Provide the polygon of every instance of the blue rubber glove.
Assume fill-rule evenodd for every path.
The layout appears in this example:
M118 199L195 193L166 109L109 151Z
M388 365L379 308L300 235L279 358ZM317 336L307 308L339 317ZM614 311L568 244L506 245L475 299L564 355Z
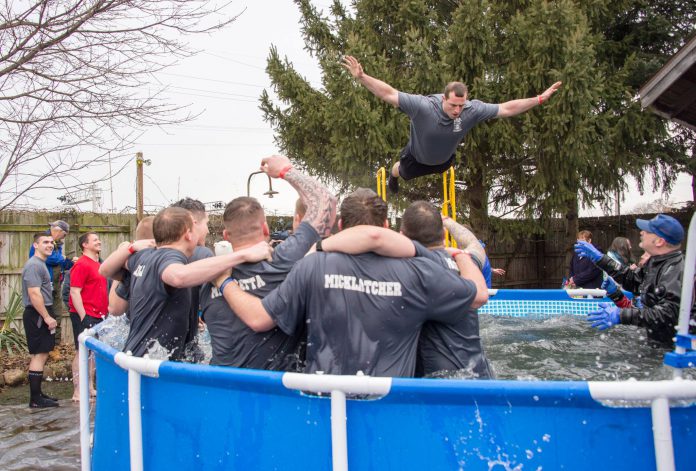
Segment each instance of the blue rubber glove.
M600 251L596 249L593 245L585 241L578 240L574 247L575 252L579 255L587 258L596 263L596 262L600 260L603 255Z
M610 303L599 303L600 310L588 313L588 322L591 322L592 327L602 330L608 329L620 323L620 308Z
M617 292L618 287L614 281L612 277L608 277L602 282L601 289L604 289L607 293L607 295L611 295Z

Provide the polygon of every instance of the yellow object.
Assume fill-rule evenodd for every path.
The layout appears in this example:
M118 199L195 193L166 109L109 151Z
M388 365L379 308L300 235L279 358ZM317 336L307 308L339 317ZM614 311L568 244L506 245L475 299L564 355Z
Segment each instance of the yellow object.
M385 167L380 167L377 172L377 194L386 202L386 171Z
M454 167L451 167L442 174L443 178L443 200L442 215L450 218L456 222L456 206L455 183L455 176ZM449 231L445 230L445 246L457 248L457 244L456 242L449 233Z

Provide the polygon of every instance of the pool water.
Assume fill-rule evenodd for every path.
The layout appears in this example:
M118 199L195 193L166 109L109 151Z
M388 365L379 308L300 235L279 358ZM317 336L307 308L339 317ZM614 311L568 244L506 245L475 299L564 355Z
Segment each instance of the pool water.
M609 330L601 331L591 328L585 317L574 315L537 318L502 317L480 314L480 330L485 351L495 370L498 379L541 380L610 381L635 379L640 380L661 380L672 379L672 369L663 365L664 354L672 350L659 346L651 345L646 338L645 329L633 326L617 326ZM685 370L684 378L695 379L694 370Z

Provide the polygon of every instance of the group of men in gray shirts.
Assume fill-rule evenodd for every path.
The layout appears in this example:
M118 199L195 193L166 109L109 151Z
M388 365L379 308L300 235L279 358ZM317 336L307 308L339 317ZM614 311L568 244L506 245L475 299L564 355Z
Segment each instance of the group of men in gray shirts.
M484 253L474 234L451 220L445 222L464 248L448 252L443 248L444 224L437 208L425 201L413 204L404 215L401 229L422 240L422 244L387 228L387 204L372 191L362 188L344 197L337 223L342 231L328 238L336 220L337 200L322 184L294 169L286 157L274 156L262 159L262 169L273 178L284 178L297 190L306 209L303 219L296 218L293 233L273 250L268 243L269 231L262 206L253 198L241 197L230 201L223 214L223 238L232 244L233 252L217 256L203 246L208 225L203 205L189 209L173 207L162 210L153 221L154 242L146 240L123 244L106 259L99 270L104 276L120 278L128 271L128 313L132 327L124 349L142 357L156 342L170 351L170 359L182 359L188 342L199 328L196 314L199 310L210 334L213 353L210 364L283 371L324 372L328 374L365 374L377 376L426 376L445 370L466 370L471 377L488 378L492 375L480 341L476 308L486 302L488 294L480 269Z
M205 246L209 220L202 202L186 198L161 211L152 221L152 237L136 237L137 241L123 243L100 265L99 274L116 281L109 295L109 314L129 314L131 326L125 349L138 356L146 354L155 342L167 350L171 359L182 359L199 326L199 311L207 324L213 347L212 364L280 370L322 371L326 373L395 376L430 375L440 371L465 370L482 379L493 376L481 346L476 308L486 302L488 294L480 269L485 259L485 252L472 232L448 219L444 223L463 249L448 253L443 246L443 222L436 208L427 202L416 202L404 213L401 236L387 228L387 205L373 191L361 188L343 199L338 225L344 232L328 238L336 218L336 198L317 182L294 169L286 157L274 156L262 160L262 169L272 178L284 178L298 191L305 215L295 217L293 234L273 251L267 242L269 231L261 205L254 198L242 197L231 201L225 209L223 237L235 248L232 253L216 256ZM549 99L562 84L558 81L537 97L509 101L498 105L468 100L468 89L461 82L448 83L443 94L426 96L405 94L365 73L357 59L347 55L342 62L351 75L377 97L398 108L411 118L410 139L390 173L389 186L392 192L398 191L398 177L408 179L443 171L453 164L457 146L474 125L491 118L518 115ZM48 298L43 310L31 313L28 332L52 326ZM45 344L37 351L33 342L30 351L43 370ZM35 289L51 280L32 280L32 295L40 305ZM40 378L37 393L32 392L32 404L41 405ZM39 237L33 244L40 260L44 241Z

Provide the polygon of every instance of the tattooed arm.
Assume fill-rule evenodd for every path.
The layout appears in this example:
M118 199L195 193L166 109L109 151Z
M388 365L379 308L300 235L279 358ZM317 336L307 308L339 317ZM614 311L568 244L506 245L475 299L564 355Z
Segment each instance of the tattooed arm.
M478 261L480 267L483 267L486 258L485 251L475 235L468 229L450 218L446 217L443 220L443 225L450 233L457 243L459 249L466 250Z
M314 179L294 169L286 156L275 155L262 159L261 169L273 178L283 177L299 194L307 209L303 220L311 225L322 238L328 236L335 222L336 214L337 199L322 185Z

